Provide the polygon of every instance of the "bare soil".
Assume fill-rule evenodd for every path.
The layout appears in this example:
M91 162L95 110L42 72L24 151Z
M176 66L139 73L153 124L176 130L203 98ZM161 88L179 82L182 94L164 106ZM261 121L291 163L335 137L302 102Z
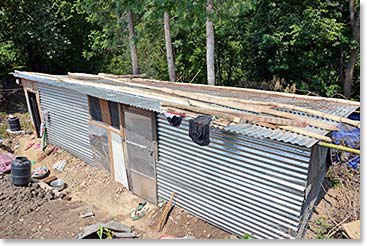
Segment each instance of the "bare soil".
M323 183L323 190L320 195L322 198L317 205L308 225L308 229L304 238L313 239L329 239L333 238L340 239L345 239L349 238L342 228L342 225L349 222L355 221L360 219L360 172L359 168L355 170L347 166L346 162L342 162L338 163L334 163L330 168L328 174Z
M164 235L172 235L178 237L191 236L198 239L231 239L236 237L213 226L200 219L189 214L181 208L174 207L162 232L158 232L156 228L163 209L148 202L148 210L145 216L139 220L133 221L130 217L131 210L137 206L142 199L128 191L119 183L114 181L108 172L91 166L63 150L59 150L33 165L32 169L45 165L50 171L50 175L54 175L64 180L67 185L65 191L68 196L60 198L43 191L37 184L27 187L14 187L10 181L10 174L5 174L0 181L1 190L0 195L0 238L15 239L19 238L50 239L73 239L85 226L100 222L106 222L113 219L130 226L139 239L156 239ZM25 152L24 148L31 142L39 143L40 139L36 139L31 135L20 135L4 139L4 144L0 150L0 154L13 149L15 155L24 156L31 160L37 160L42 151L33 147ZM66 160L65 168L62 172L53 170L51 166L60 160ZM95 213L95 217L85 218L80 218L79 213L90 209Z

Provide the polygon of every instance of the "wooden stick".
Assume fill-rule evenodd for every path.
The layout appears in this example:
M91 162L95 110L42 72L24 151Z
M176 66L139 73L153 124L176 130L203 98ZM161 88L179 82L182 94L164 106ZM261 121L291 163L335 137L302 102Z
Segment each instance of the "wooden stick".
M238 108L244 110L265 113L273 115L282 115L282 117L291 119L295 119L297 118L306 122L313 126L328 130L334 131L338 130L334 125L315 120L302 116L298 116L292 113L282 112L275 110L260 108L252 107L255 105L270 106L268 107L283 108L298 111L321 117L339 122L341 122L355 126L360 128L360 122L337 116L325 113L319 111L296 106L288 104L269 102L246 100L235 98L224 97L209 95L198 93L194 93L183 91L174 90L167 88L161 88L144 84L139 84L122 80L116 80L108 77L100 76L103 78L112 80L127 84L131 86L155 90L178 96L186 97L192 99L207 101L208 102L220 104L225 106Z
M45 152L41 154L37 161L38 162L42 161L44 159L53 152L56 147L54 146L52 147Z
M276 117L266 116L260 116L233 110L231 109L220 108L213 106L208 105L210 104L195 101L191 100L189 100L189 104L198 107L200 107L215 111L220 111L227 112L238 117L243 120L246 121L253 123L263 122L278 125L287 125L301 127L305 127L307 124L304 122L302 122L294 120L290 120Z
M165 206L165 207L162 214L159 222L157 228L159 232L162 231L163 228L167 220L169 212L170 212L172 205L175 193L176 192L172 192L170 199Z
M277 126L281 129L287 130L290 131L297 133L314 138L320 140L327 142L331 142L332 140L332 139L326 136L325 136L308 131L301 128L298 128L290 126Z
M271 91L262 90L245 88L236 87L222 86L213 86L209 85L197 84L186 83L176 82L177 87L191 87L196 89L201 88L209 89L217 91L242 92L250 93L265 94L273 96L285 97L290 98L301 99L309 101L324 101L335 102L353 106L359 107L361 103L343 99L329 98L314 96L306 96L302 95ZM173 82L150 79L140 80L136 79L133 81L149 82L159 84L160 88L164 84L171 84ZM112 75L106 74L97 74L108 78Z
M333 141L329 137L314 133L298 127L284 125L276 126L275 125L268 122L263 122L259 119L252 119L254 124L257 124L261 126L268 127L274 129L280 128L281 129L300 134L314 138L318 140L321 140L326 142L330 142ZM230 114L224 113L218 110L203 109L201 108L189 106L182 105L176 104L178 105L171 105L178 108L182 108L187 110L192 111L198 112L210 115L214 115L220 117L222 117L226 119L231 120L230 117L234 117Z
M118 75L102 73L97 73L99 74L95 76L101 77L104 76L102 77L114 78L118 79L119 78L127 78L131 79L138 78L148 79L148 76L145 74L139 74L135 75L131 74L125 75ZM73 73L68 73L69 76L69 74L73 75Z
M217 116L217 117L226 119L232 122L239 123L241 119L239 117L232 115L227 112L219 111L215 111L208 109L200 108L187 105L180 104L174 103L163 102L162 105L162 107L167 109L168 108L175 108L182 109L193 112L209 115L212 115Z

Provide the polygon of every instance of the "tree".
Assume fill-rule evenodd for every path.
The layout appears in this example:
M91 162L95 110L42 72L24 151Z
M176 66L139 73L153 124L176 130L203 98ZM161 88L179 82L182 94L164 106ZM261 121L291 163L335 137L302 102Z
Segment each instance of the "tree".
M136 38L134 28L133 14L131 10L129 10L128 13L128 23L129 41L129 45L131 54L131 58L132 68L133 74L139 74L138 59L136 47L135 42L136 42Z
M353 37L356 42L350 53L344 72L343 91L344 96L348 98L352 97L351 96L355 66L357 62L360 52L360 17L359 6L356 6L355 0L349 0L350 25L352 34Z
M56 0L51 2L46 0L27 1L25 0L3 0L0 4L0 42L7 45L11 44L13 48L25 63L17 65L26 65L29 70L41 72L58 73L65 73L66 71L77 70L91 71L95 61L86 62L82 56L82 52L86 47L88 35L93 27L85 21L86 16L77 10L78 0Z
M169 74L170 81L175 81L176 79L175 68L174 57L173 53L171 37L170 22L170 18L169 14L167 10L165 10L164 13L164 25L165 37L165 41L167 57L168 70Z
M212 20L213 12L213 0L208 0L207 3L207 9L206 30L206 50L207 70L207 81L209 85L215 85L215 65L214 44L214 28Z

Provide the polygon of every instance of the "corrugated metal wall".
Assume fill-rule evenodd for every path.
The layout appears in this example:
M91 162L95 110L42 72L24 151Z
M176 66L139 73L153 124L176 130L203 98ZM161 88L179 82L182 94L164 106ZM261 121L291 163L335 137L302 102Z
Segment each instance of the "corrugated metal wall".
M261 140L230 133L211 128L211 142L209 146L202 147L192 142L188 135L188 122L184 120L179 128L171 127L164 117L160 116L158 120L158 139L159 159L157 165L158 196L168 199L172 191L176 191L175 201L179 206L213 224L236 235L250 234L255 238L293 238L297 235L300 219L311 153L309 149L269 140Z
M39 86L41 107L42 111L47 110L49 114L50 121L46 123L48 132L48 139L49 143L62 148L89 163L93 165L93 155L91 149L88 130L89 112L87 95L79 93L75 91L63 88L47 85L43 83L38 83Z

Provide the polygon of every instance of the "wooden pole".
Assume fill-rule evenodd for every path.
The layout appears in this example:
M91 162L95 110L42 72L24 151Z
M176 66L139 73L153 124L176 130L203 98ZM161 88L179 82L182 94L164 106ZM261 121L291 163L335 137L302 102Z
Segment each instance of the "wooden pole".
M132 71L134 75L139 74L138 60L137 51L135 43L136 43L135 38L136 38L134 28L133 14L131 10L129 10L128 13L128 24L129 42L130 51L131 55Z
M208 0L207 3L207 7L206 28L206 52L207 72L207 81L208 85L210 85L214 86L215 84L215 52L214 47L215 43L214 38L214 27L212 19L213 11L213 0Z
M355 154L361 155L360 154L360 150L351 148L345 146L332 144L331 143L319 142L319 145L325 147L332 148L334 149L343 151L348 152Z
M167 88L161 88L144 84L140 84L136 83L119 80L118 81L128 85L137 87L150 89L163 92L169 94L188 98L208 102L215 103L221 105L239 109L261 113L264 113L285 118L302 121L310 125L327 130L332 131L338 131L337 127L331 124L316 120L311 119L304 116L297 115L292 113L283 112L269 108L275 104L271 102L262 102L245 100L237 101L233 98L223 97L203 94L201 93L193 93L184 91L174 90ZM109 79L114 81L114 79L103 76L101 76L102 78ZM288 108L288 105L284 105L284 108ZM302 109L297 111L301 111L305 108L300 108ZM275 106L283 106L278 104ZM307 109L304 109L309 112L311 112ZM354 123L356 121L351 121ZM320 113L319 111L316 112Z
M166 49L167 63L170 81L174 82L176 79L175 68L174 57L173 53L171 37L170 24L170 17L168 11L164 11L164 23L165 41Z
M282 129L290 131L297 133L314 138L320 140L327 142L332 142L332 139L326 136L314 133L301 128L294 127L290 126L279 126L280 129Z
M170 199L167 203L163 211L162 215L158 224L157 228L159 232L162 231L163 228L167 220L169 212L170 212L172 205L175 194L175 192L172 192Z

